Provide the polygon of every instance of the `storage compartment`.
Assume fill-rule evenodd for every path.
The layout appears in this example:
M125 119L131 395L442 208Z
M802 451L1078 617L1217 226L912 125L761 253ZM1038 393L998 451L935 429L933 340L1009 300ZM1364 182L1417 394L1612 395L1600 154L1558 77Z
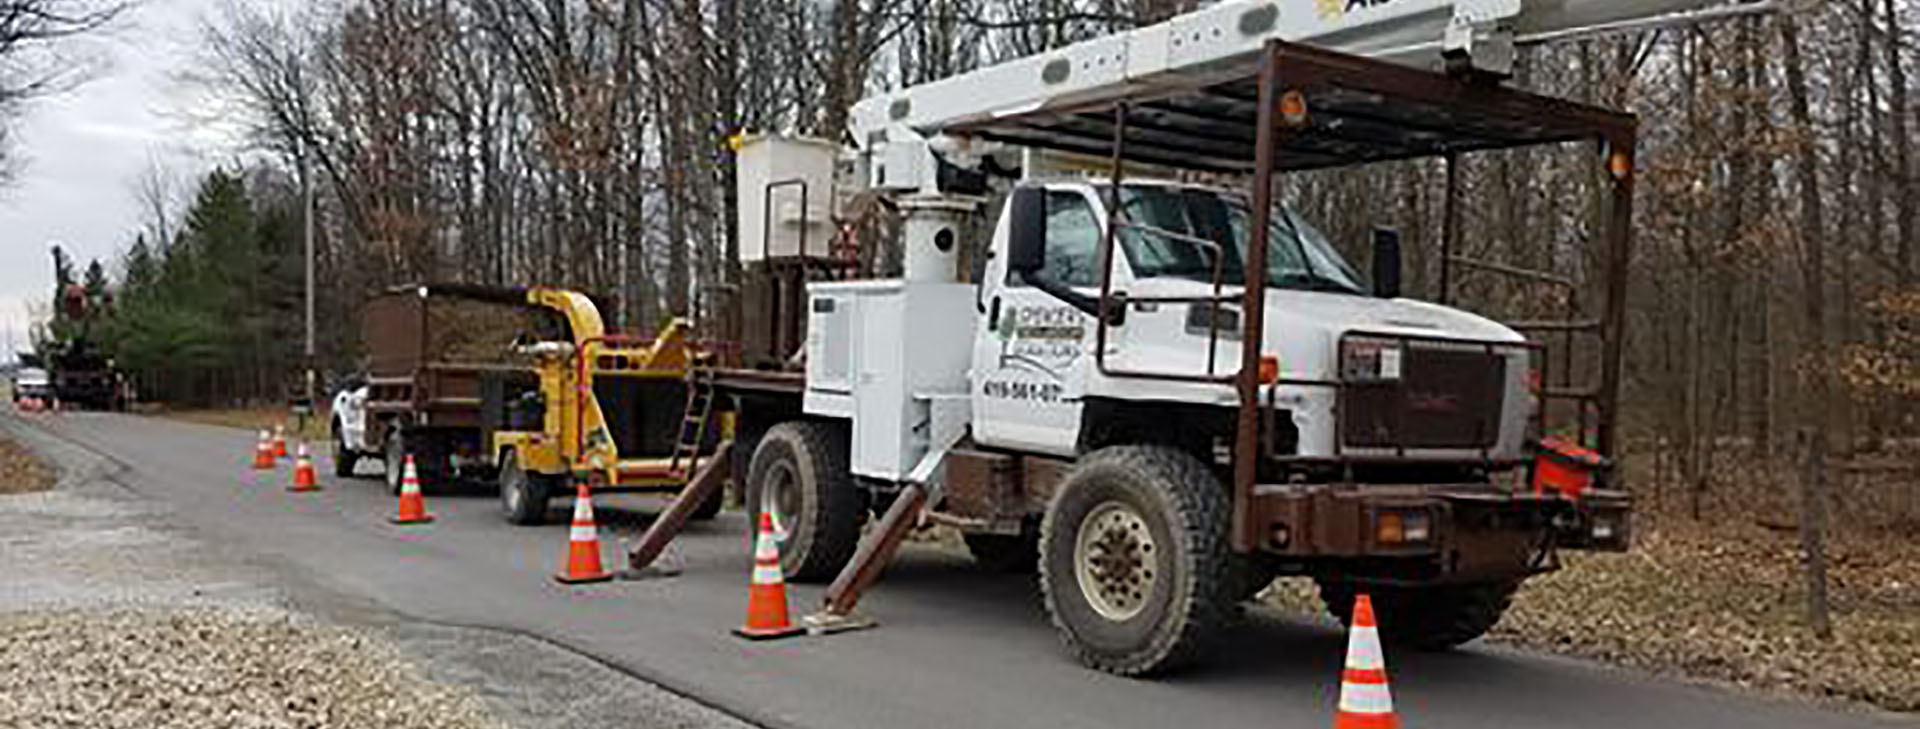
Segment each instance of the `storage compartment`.
M807 378L808 414L853 418L852 469L858 475L891 480L902 480L926 452L933 435L931 400L938 395L963 395L968 392L967 380L973 317L973 287L964 284L908 283L895 280L811 284Z

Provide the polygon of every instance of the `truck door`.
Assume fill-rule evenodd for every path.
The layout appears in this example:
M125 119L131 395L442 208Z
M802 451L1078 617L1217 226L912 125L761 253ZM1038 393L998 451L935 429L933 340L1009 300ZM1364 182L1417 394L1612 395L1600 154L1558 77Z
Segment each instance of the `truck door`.
M1061 455L1073 455L1078 437L1082 401L1095 318L1028 284L1022 276L1007 273L1005 250L1010 227L1003 211L993 242L994 255L985 269L981 294L983 321L976 327L972 362L973 434L976 441L987 445ZM1093 294L1101 283L1096 273L1101 226L1095 202L1078 187L1050 188L1046 196L1047 242L1044 273L1053 279Z

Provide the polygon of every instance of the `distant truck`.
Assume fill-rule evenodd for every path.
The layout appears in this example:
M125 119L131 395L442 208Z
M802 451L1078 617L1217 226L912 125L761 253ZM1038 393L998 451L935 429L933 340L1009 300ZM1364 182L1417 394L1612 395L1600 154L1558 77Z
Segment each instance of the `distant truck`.
M463 479L496 482L504 515L515 524L542 523L549 500L583 481L595 490L678 491L719 432L703 388L690 389L687 366L694 353L678 323L651 339L606 333L596 305L582 293L542 287L518 288L436 284L397 288L368 302L363 314L363 339L369 359L364 378L349 382L334 399L332 425L337 473L350 476L358 459L374 456L384 460L387 484L397 492L404 458L412 456L423 486ZM711 518L722 502L716 497L695 515Z
M120 410L124 404L124 379L114 366L113 360L96 349L87 339L76 339L67 343L64 349L50 357L51 385L55 399L67 407L102 410Z

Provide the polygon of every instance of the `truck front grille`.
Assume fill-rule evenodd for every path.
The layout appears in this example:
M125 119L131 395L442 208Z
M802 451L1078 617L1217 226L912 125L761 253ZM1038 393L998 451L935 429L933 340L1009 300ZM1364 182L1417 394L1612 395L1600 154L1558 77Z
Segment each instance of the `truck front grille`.
M1346 447L1370 449L1489 449L1498 442L1504 403L1507 360L1504 355L1483 345L1412 340L1404 342L1404 360L1398 377L1346 381L1341 397L1342 441Z

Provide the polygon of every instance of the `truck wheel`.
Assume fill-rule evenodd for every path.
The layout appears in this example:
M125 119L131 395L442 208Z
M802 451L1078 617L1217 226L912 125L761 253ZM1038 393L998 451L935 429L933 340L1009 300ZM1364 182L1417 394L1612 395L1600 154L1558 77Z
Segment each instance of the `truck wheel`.
M415 470L423 493L436 489L449 475L446 460L446 448L431 437L431 431L407 434L397 426L389 429L384 451L384 459L386 463L386 480L391 494L398 495L403 475L405 456L412 455L415 462Z
M1036 569L1038 561L1038 534L1030 530L1018 535L970 533L964 535L964 541L977 564L983 569L991 572L1017 574L1033 573Z
M1105 448L1084 456L1060 485L1043 519L1040 541L1040 577L1046 607L1066 645L1084 665L1111 673L1132 676L1162 673L1193 659L1232 615L1227 547L1230 507L1226 491L1206 466L1185 452L1170 447L1129 445Z
M502 464L498 478L500 490L500 502L503 514L509 523L524 526L542 525L546 520L553 491L552 479L543 474L528 473L520 463L516 453L509 449L502 456Z
M834 577L853 553L858 542L860 521L866 506L851 477L848 462L850 448L843 430L829 424L795 421L782 423L768 430L756 449L748 475L748 513L756 529L762 511L772 513L776 534L785 534L780 547L782 569L786 579L796 581L820 581Z
M1444 651L1479 637L1499 622L1519 584L1515 581L1419 587L1377 586L1362 587L1347 581L1318 580L1319 594L1328 611L1344 625L1348 623L1356 595L1363 590L1370 594L1382 639L1392 644L1423 651Z
M398 427L390 427L384 446L383 453L385 468L385 481L391 494L398 495L401 489L406 451L404 439Z
M335 477L348 478L354 476L354 470L359 458L359 454L346 446L342 429L337 419L333 424L332 431L332 460Z

